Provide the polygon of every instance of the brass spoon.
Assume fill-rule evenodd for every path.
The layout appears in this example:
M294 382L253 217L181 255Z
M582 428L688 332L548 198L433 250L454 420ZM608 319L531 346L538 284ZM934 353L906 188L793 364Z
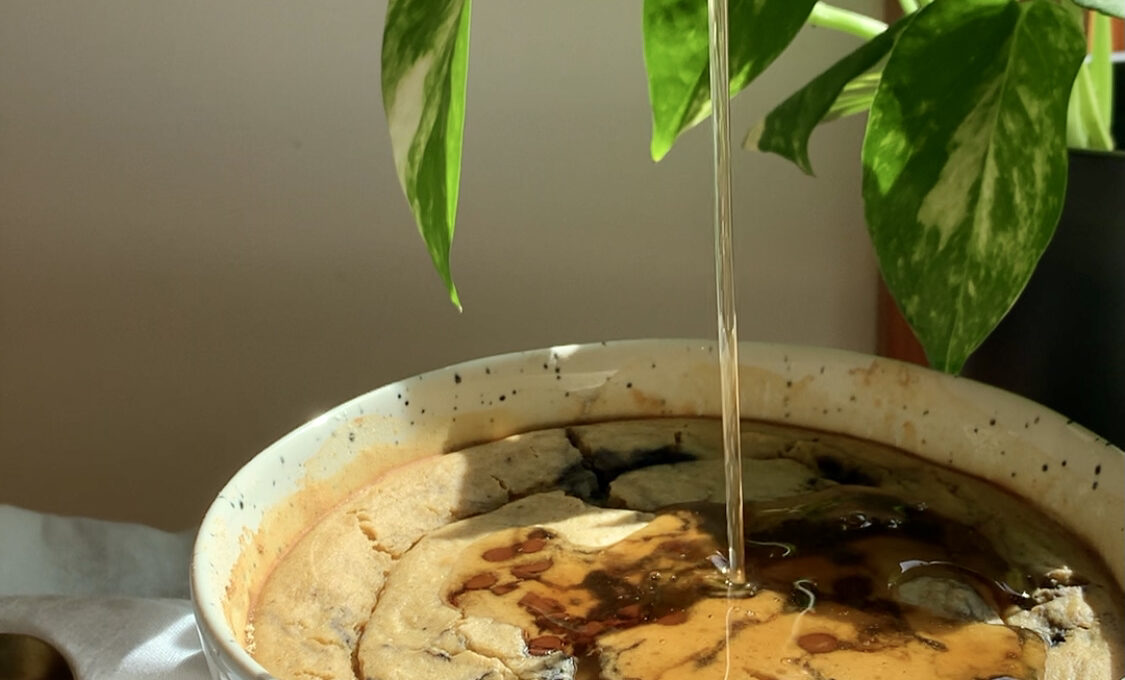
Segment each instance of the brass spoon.
M29 635L10 633L0 633L0 680L74 680L75 677L66 660L56 648L40 638Z

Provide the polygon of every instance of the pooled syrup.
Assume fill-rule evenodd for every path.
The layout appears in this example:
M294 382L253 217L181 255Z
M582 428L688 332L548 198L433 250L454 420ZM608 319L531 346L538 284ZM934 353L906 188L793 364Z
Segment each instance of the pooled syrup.
M445 600L466 615L520 626L530 655L578 658L576 677L582 680L669 680L828 678L1036 680L1043 675L1047 646L1037 634L1001 623L998 615L1015 607L1031 607L1029 578L1015 570L973 529L873 489L843 485L775 502L744 503L742 488L738 353L732 236L726 0L708 0L708 12L715 181L715 251L719 358L726 503L668 507L639 531L604 549L587 550L542 527L514 528L492 534L470 547L446 582Z
M726 507L682 509L663 514L645 529L600 553L584 553L544 533L492 551L491 556L504 555L507 572L483 570L467 579L449 600L471 614L516 608L525 616L528 650L537 655L563 653L580 657L579 678L645 679L752 678L764 680L787 678L986 678L997 680L1030 680L1041 677L1047 652L1041 638L1017 628L958 620L901 596L902 589L921 582L957 584L951 593L994 613L1011 606L1030 605L1021 583L1009 583L1013 571L971 530L877 493L843 487L774 505L743 506L738 360L731 206L727 0L708 0L708 16L714 171L715 270ZM716 540L725 528L725 552Z
M971 528L871 488L840 486L780 501L748 503L746 523L751 535L744 558L756 581L756 591L732 593L711 562L725 551L723 505L696 504L665 509L641 530L604 549L584 549L543 527L514 528L488 536L470 547L447 582L446 601L466 614L519 625L532 656L566 655L579 658L579 677L591 680L749 678L1002 678L1030 680L1041 676L1047 648L1037 635L1012 627L961 618L965 607L994 613L1031 605L1024 594L1033 584L992 550L986 541ZM949 602L930 602L943 591Z
M999 613L1012 606L1030 606L1025 582L975 531L870 489L843 486L776 503L743 504L737 332L732 239L727 0L708 0L708 16L714 171L715 267L725 493L725 506L670 509L638 533L600 552L587 553L537 528L531 537L507 536L508 545L483 550L475 572L450 594L450 602L469 613L522 622L529 651L536 655L565 654L580 658L578 677L583 680L857 678L1034 680L1041 677L1047 655L1044 641L1023 629L959 618ZM946 591L959 605L927 606L928 588ZM910 598L911 585L922 590Z

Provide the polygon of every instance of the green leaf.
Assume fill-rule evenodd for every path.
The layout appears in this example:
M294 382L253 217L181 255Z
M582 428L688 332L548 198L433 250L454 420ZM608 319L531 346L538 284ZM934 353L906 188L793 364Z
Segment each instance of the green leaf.
M881 70L865 73L848 82L842 91L826 112L820 122L824 123L848 116L864 112L870 108L882 76Z
M464 119L471 0L432 0L425 2L406 0L389 0L382 49L382 92L397 173L435 267L448 288L452 303L460 309L460 301L452 279L449 260L457 209Z
M680 133L705 119L710 112L708 29L707 0L645 0L643 21L644 51L653 121L651 153L654 160L660 160L670 149ZM813 7L815 0L728 0L730 94L735 94L743 89L773 61L795 37Z
M1125 0L1074 0L1075 4L1090 9L1098 11L1104 14L1121 18L1125 18Z
M1027 282L1059 219L1066 185L1065 117L1072 81L1086 51L1082 34L1064 8L1048 0L939 0L923 8L900 36L886 65L870 114L863 149L863 193L869 230L888 287L936 368L955 373L1005 314Z
M763 121L749 131L743 143L744 148L777 153L793 162L809 175L813 174L808 154L809 139L816 126L825 119L844 91L859 77L880 62L890 51L898 34L913 15L893 24L890 28L844 57L772 110ZM844 106L839 107L841 112L855 112L852 107Z

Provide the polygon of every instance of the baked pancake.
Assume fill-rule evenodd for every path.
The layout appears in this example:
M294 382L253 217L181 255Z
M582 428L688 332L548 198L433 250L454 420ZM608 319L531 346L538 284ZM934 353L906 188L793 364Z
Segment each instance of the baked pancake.
M1122 595L1102 564L1057 525L1013 496L984 482L885 447L843 437L747 421L742 428L750 589L732 591L723 583L723 483L719 423L711 419L653 419L593 424L538 431L411 463L384 475L325 515L279 560L254 602L247 634L254 657L279 678L600 680L898 678L907 679L1118 680L1125 672Z

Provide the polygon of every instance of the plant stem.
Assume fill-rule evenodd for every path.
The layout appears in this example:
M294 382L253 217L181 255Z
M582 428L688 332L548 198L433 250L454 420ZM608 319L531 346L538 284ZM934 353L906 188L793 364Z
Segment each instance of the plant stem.
M887 27L886 23L857 12L836 7L823 2L817 2L808 19L809 24L852 34L865 39L871 39L885 31Z
M1079 77L1076 77L1068 102L1066 124L1067 122L1067 144L1068 148L1086 149L1090 147L1088 131L1081 104Z
M899 2L904 14L910 14L918 10L919 4L917 0L899 0Z
M1067 124L1067 145L1072 148L1110 150L1114 149L1114 142L1109 129L1113 82L1107 19L1103 22L1096 12L1090 27L1091 54L1081 65L1074 82L1068 103ZM1083 7L1068 3L1077 26L1085 32L1087 14Z
M1104 150L1111 150L1113 146L1113 141L1109 131L1108 121L1104 119L1099 108L1091 71L1090 65L1087 61L1080 68L1076 85L1079 107L1083 113L1083 117L1088 123L1086 131L1089 136L1088 144L1089 148Z
M1090 29L1090 62L1089 66L1091 81L1101 121L1108 121L1112 120L1113 96L1113 67L1111 62L1112 44L1110 17L1100 13L1092 13Z

